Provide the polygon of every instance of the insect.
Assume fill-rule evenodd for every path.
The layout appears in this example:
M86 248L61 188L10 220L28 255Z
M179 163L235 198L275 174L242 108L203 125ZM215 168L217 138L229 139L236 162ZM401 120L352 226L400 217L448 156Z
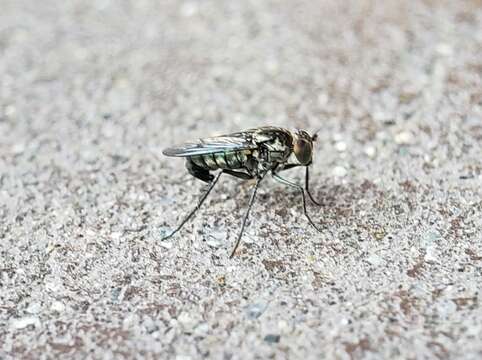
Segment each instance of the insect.
M229 257L233 257L240 243L250 211L253 205L259 185L269 172L274 180L297 189L301 194L304 214L308 221L317 231L322 232L314 223L307 212L305 191L314 204L321 206L313 197L309 189L309 167L312 163L313 145L317 138L317 134L311 136L304 130L291 131L280 127L265 126L235 133L202 139L166 149L162 152L166 156L186 158L186 167L189 173L196 178L208 183L208 187L193 210L187 215L173 231L161 240L168 239L178 232L194 215L206 199L223 173L245 180L255 180L249 201L235 245ZM284 178L279 173L284 170L300 166L305 166L305 188ZM219 169L215 176L211 173Z

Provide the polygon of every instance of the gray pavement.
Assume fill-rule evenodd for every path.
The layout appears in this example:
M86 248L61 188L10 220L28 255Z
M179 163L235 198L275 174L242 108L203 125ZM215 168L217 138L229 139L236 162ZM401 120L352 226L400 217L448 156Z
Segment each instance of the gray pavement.
M54 1L0 0L0 359L83 358L261 359L480 359L482 355L482 311L480 305L482 265L482 7L481 1L108 1ZM308 208L323 233L314 232L302 215L299 194L270 180L263 183L238 255L228 260L253 184L224 177L197 217L176 236L163 244L159 240L195 204L205 185L187 175L181 160L162 157L161 149L179 142L264 125L320 130L312 173L312 190L324 206ZM304 172L293 169L287 176L301 183Z

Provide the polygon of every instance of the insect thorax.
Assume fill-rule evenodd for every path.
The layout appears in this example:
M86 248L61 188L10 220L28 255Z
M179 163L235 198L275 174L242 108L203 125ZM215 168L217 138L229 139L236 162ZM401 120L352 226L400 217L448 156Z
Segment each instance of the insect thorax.
M264 144L263 148L266 152L262 160L270 163L280 163L285 162L291 153L291 149L289 145L282 139L277 137L271 142Z

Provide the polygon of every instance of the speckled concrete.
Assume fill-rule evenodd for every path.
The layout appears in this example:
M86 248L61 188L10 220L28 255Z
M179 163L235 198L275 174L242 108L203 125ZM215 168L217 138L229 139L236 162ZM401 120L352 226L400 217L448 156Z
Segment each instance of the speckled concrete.
M480 359L482 355L482 311L480 306L482 265L482 7L481 1L148 1L54 1L0 0L0 359L84 358L263 359L397 359ZM308 208L323 233L314 232L302 215L299 194L268 179L263 183L238 255L228 260L247 202L251 185L225 176L200 212L178 235L163 244L159 241L196 202L205 185L188 176L181 160L162 157L160 150L175 143L267 124L320 130L313 169L313 191L325 206ZM301 183L304 173L294 169L286 176Z

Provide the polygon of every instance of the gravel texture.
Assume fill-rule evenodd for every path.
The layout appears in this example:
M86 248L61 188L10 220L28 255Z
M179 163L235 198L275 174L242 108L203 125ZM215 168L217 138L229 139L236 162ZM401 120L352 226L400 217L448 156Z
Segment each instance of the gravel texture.
M0 359L83 358L262 359L482 358L481 276L482 272L482 6L481 0L463 1L153 1L54 1L0 0ZM302 215L299 194L270 180L263 183L237 257L228 260L253 184L224 176L199 214L177 236L163 243L159 241L196 202L205 185L187 175L182 160L162 157L161 149L182 141L269 124L320 131L312 174L312 190L325 206L308 208L323 233L314 232ZM293 169L287 176L301 183L304 172Z

